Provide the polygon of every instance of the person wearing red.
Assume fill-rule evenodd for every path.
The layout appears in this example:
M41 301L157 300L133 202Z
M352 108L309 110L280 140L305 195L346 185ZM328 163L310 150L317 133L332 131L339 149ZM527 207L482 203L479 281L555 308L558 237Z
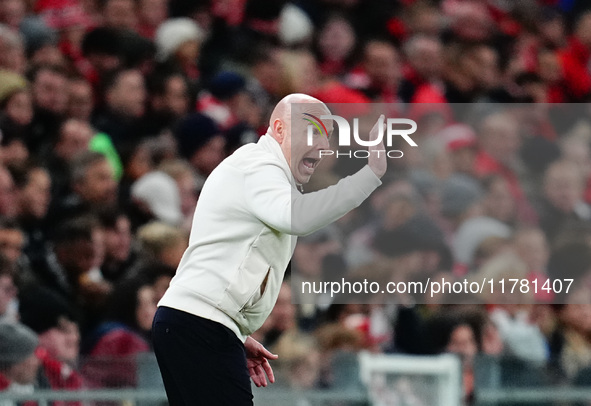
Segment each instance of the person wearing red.
M150 282L142 279L129 279L119 283L114 289L109 299L108 315L105 321L89 335L87 340L84 344L84 353L88 355L88 359L81 369L89 380L89 386L98 388L115 387L134 387L136 383L136 369L135 356L150 350L149 336L152 322L156 309L156 300L154 290Z
M574 34L569 40L567 47L560 52L559 56L565 88L570 100L574 102L578 101L582 101L591 94L591 74L589 73L588 66L591 59L591 12L587 12L580 16L575 25Z

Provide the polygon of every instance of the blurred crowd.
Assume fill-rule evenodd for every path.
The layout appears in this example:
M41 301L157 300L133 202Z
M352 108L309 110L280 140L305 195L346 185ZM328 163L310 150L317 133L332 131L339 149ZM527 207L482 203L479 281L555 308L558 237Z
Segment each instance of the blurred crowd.
M32 391L36 388L70 389L135 386L134 354L150 351L149 335L154 311L187 246L193 211L205 179L226 156L265 133L271 108L285 95L300 91L330 103L388 103L417 121L416 148L398 144L405 157L391 160L382 186L368 202L325 230L300 239L273 314L255 337L281 355L278 364L291 388L350 387L354 374L347 374L347 356L363 349L376 352L418 354L456 353L462 358L464 390L468 401L475 385L475 358L505 356L514 371L501 377L506 385L563 383L591 385L591 108L591 8L586 0L293 0L0 0L0 345L0 390ZM297 288L302 281L338 280L342 277L406 281L442 276L453 279L512 278L540 282L574 278L569 294L554 288L510 299L492 293L467 300L459 296L431 298L402 294L371 304L344 304L307 298ZM350 166L329 157L319 167L308 190L323 188L352 172Z

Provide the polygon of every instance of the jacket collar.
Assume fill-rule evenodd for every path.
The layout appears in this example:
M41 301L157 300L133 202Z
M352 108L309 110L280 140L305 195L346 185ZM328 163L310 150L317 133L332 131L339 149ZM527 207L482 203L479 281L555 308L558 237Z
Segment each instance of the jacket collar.
M260 137L257 144L275 156L281 164L282 168L288 177L292 186L300 190L302 189L302 185L298 184L295 180L279 143L270 135L267 133Z

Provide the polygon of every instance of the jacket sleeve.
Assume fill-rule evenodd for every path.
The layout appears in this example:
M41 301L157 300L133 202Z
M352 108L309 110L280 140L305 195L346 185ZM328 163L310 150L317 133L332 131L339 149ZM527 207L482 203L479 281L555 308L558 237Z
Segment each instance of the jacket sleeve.
M245 175L245 202L250 211L259 219L271 228L283 233L299 236L307 235L333 222L361 204L382 182L367 165L355 174L342 179L337 184L316 192L304 194L293 188L284 171L277 165L266 163L248 171Z

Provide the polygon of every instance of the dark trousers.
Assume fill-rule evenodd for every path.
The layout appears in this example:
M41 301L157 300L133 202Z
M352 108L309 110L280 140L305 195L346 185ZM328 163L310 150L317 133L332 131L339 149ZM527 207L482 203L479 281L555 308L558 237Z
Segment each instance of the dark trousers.
M249 374L247 369L244 345L231 330L219 323L168 307L158 307L152 329L154 350L163 379L170 406L253 406L253 398Z

